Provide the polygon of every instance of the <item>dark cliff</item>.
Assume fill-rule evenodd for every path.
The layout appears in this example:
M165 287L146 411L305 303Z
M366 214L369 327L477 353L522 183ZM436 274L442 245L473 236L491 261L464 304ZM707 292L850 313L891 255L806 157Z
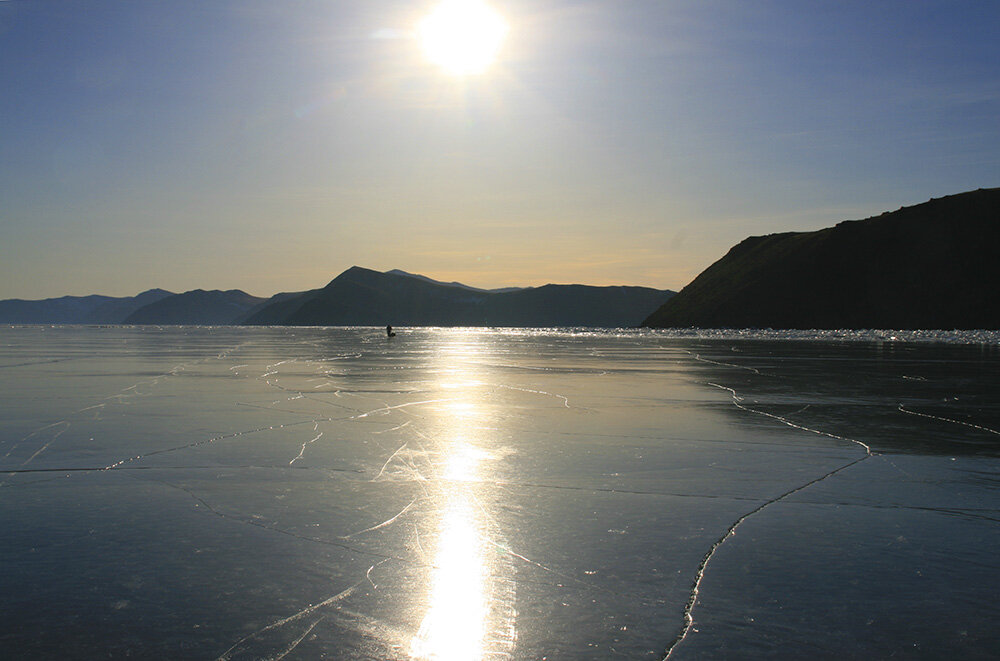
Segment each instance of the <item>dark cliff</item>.
M1000 328L1000 298L994 293L1000 274L997 247L1000 243L1000 189L983 189L937 199L861 221L848 221L815 232L795 232L748 238L736 246L642 323L652 327L717 327L947 329Z

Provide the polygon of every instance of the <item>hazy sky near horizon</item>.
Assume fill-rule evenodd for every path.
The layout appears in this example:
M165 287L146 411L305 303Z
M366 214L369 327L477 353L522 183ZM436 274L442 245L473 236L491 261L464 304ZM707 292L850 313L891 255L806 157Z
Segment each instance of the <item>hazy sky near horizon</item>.
M415 36L416 24L437 2L379 0L8 0L0 1L0 298L40 298L69 294L130 295L154 286L172 290L241 288L255 295L320 287L351 265L408 271L483 287L548 283L632 284L679 289L745 236L822 227L962 191L1000 185L1000 2L925 1L490 0L509 27L497 59L483 74L455 77L426 60Z

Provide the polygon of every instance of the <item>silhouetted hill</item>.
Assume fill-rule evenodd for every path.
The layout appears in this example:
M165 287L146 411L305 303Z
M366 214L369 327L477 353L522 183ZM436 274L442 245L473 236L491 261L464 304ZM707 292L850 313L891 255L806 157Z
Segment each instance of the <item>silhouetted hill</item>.
M416 278L379 272L355 266L342 273L325 287L304 299L301 305L280 323L287 325L315 325L380 326L388 324L412 326L436 326L469 325L473 324L470 310L488 294Z
M522 290L525 288L517 287L508 287L493 289L485 289L473 287L456 281L448 282L443 282L434 280L426 276L411 273L397 269L393 269L384 273L391 275L399 275L418 279L430 283L461 288L472 291L484 293L502 293Z
M640 287L593 287L581 285L547 285L543 287L523 289L481 290L456 283L440 283L424 277L398 272L383 273L359 267L351 267L323 288L295 297L289 295L265 306L245 320L247 324L397 326L583 326L606 327L634 326L674 292Z
M949 196L860 221L846 221L820 231L777 234L743 240L643 322L653 327L719 327L953 329L1000 328L1000 298L996 294L996 283L1000 282L1000 259L996 256L1000 238L1000 189L993 188Z
M41 301L0 300L0 323L73 323L187 325L248 325L439 326L503 326L526 327L557 326L613 327L634 326L675 292L639 287L597 287L581 285L547 285L535 288L478 289L457 282L445 283L401 271L380 272L353 266L321 289L281 293L264 300L239 290L221 291L195 290L179 294L153 289L130 299L103 296L71 297Z
M126 317L123 323L130 324L185 325L222 325L235 324L247 315L249 311L266 299L252 296L240 290L221 291L217 290L206 291L201 289L173 295L143 307Z
M235 323L250 325L281 325L284 319L297 310L308 297L319 292L319 289L302 292L284 292L276 294L253 307L240 319Z
M146 306L176 294L162 289L152 289L130 298L116 298L102 304L89 315L88 323L113 324L118 324L134 312Z
M135 310L173 294L162 289L152 289L133 297L115 297L96 295L78 297L70 296L40 300L30 300L12 299L0 301L0 323L21 324L118 324Z

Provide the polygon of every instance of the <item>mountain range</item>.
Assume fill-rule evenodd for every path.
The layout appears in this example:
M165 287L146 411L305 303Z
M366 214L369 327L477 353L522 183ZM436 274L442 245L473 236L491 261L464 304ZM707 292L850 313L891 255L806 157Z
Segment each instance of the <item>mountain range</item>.
M862 220L842 222L833 227L811 232L791 232L746 238L642 322L647 327L666 327L816 329L1000 329L1000 299L995 291L1000 279L1000 187L948 196Z
M16 299L0 300L0 323L35 324L118 324L137 310L166 298L176 296L171 292L160 289L151 289L133 297L113 297L100 295L80 296L67 296L42 300L26 300Z
M608 327L636 326L653 310L675 293L668 290L622 286L605 287L548 284L537 288L482 290L455 283L443 283L397 271L381 272L355 266L341 274L322 289L290 294L279 294L243 320L246 324L368 326L389 324L401 326L493 326L538 327L563 326Z
M353 266L322 288L301 292L280 293L265 300L240 290L218 291L195 290L179 294L154 289L134 297L115 298L104 296L68 297L38 301L0 300L0 323L34 324L287 325L507 326L522 327L563 326L610 327L635 326L676 292L640 287L600 287L580 285L547 285L535 288L480 289L455 282L446 283L398 270L383 273Z
M121 323L131 325L153 324L170 325L196 324L201 325L229 325L242 319L267 299L252 296L240 290L230 290L226 291L214 290L208 291L199 289L166 297L138 309L123 319Z
M1000 187L967 192L810 232L790 232L745 238L678 293L644 287L564 285L486 290L396 270L381 272L354 266L321 288L260 298L239 290L172 293L158 288L131 297L87 296L28 301L16 299L0 301L0 323L31 324L97 324L284 325L588 327L669 327L815 329L1000 329L1000 299L994 291L1000 279Z

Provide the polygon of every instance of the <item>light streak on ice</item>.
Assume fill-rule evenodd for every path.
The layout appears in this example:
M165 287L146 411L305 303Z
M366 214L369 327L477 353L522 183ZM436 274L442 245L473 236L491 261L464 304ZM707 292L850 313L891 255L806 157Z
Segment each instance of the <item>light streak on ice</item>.
M488 609L485 591L486 569L483 556L484 542L479 530L476 514L468 498L457 496L444 512L437 544L428 610L416 635L411 642L410 653L415 658L438 659L477 659L482 657L483 645Z
M474 419L480 421L488 411L481 406L474 389L482 382L469 359L478 354L479 347L466 341L462 334L452 334L453 341L442 348L441 357L445 370L437 386L460 395L438 409L446 426L446 441L439 436L427 440L438 445L441 463L435 473L436 498L440 505L426 608L418 630L410 642L409 653L412 658L441 660L476 659L496 655L507 655L516 637L514 622L514 586L512 582L493 575L497 553L487 554L498 546L487 535L487 515L477 498L484 461L494 458L494 453L469 441Z
M490 606L487 587L488 569L484 556L486 543L473 492L474 485L469 484L450 491L440 521L427 610L419 629L410 646L410 655L416 659L481 659ZM456 482L472 482L476 479L480 462L489 455L484 451L457 440L448 451L442 478Z

